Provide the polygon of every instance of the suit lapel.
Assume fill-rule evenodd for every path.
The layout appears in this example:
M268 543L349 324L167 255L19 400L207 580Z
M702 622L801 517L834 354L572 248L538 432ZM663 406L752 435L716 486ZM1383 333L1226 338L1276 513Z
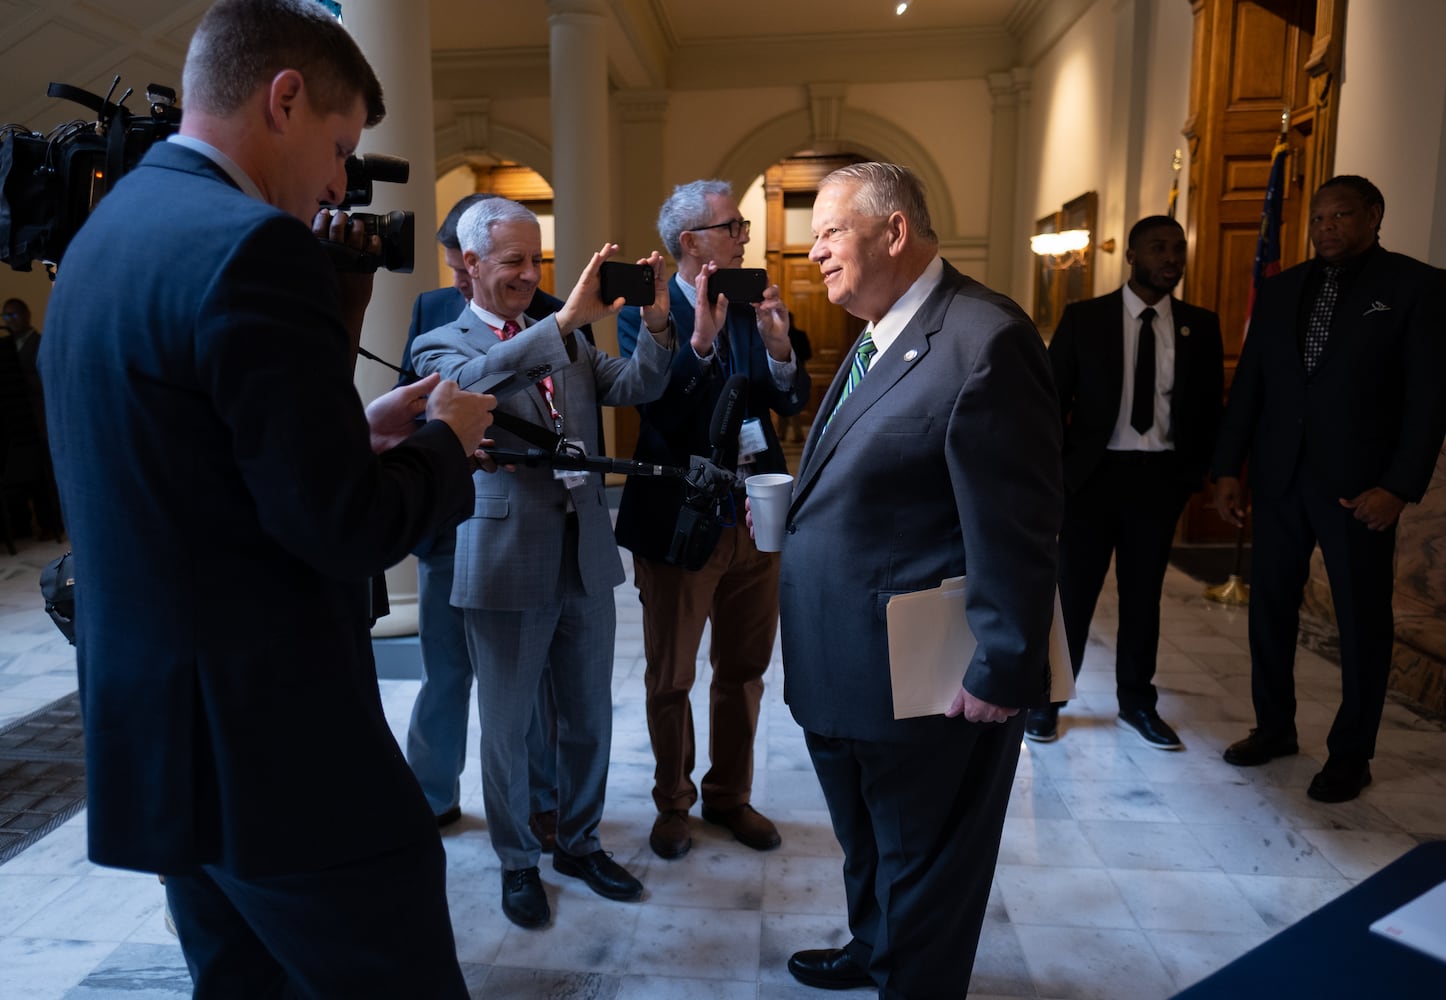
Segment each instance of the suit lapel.
M1101 315L1095 320L1099 329L1108 332L1102 338L1100 361L1104 366L1103 374L1110 391L1109 397L1113 402L1116 414L1123 394L1124 364L1124 323L1125 315L1122 289L1117 289L1100 300Z
M825 420L816 420L800 462L799 484L794 494L793 506L797 507L841 441L854 425L928 353L930 336L939 331L949 304L957 290L961 277L946 261L941 280L888 350L871 365L866 375L832 419L827 419L842 392L858 346L858 340L854 343L822 402L819 413L825 415Z

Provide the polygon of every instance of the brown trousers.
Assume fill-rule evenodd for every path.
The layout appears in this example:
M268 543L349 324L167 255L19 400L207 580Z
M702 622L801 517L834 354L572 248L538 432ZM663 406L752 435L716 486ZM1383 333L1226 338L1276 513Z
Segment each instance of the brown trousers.
M663 562L634 556L635 576L643 611L647 721L656 764L653 797L658 810L688 810L699 798L691 776L695 761L695 736L689 696L696 676L697 653L705 623L711 621L709 715L709 769L702 779L702 799L709 808L726 809L750 802L753 768L753 748L765 673L771 657L778 624L779 554L759 552L742 523L724 530L710 559L701 570L689 571Z

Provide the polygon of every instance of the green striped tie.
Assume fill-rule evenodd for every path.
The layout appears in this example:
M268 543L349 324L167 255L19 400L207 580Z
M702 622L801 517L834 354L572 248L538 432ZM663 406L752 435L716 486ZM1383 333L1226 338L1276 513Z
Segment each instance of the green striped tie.
M867 372L873 357L877 352L877 348L872 338L871 330L866 330L857 348L846 383L838 400L825 425L825 430L828 424L838 412L844 402L859 384Z

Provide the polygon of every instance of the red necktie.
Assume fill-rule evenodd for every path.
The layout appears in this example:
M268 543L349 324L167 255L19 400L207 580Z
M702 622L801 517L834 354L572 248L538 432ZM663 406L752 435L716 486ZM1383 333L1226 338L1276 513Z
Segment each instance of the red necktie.
M553 392L554 388L552 378L548 375L537 383L539 389L555 424L560 423L560 414L555 407ZM513 320L507 320L497 334L502 341L507 341L521 331L521 326Z

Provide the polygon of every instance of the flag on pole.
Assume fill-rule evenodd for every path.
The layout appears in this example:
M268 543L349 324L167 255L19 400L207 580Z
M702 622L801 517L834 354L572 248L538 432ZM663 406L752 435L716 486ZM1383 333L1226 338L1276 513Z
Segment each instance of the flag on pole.
M1172 220L1176 218L1179 189L1178 178L1183 163L1181 149L1174 149L1172 160L1172 169L1174 174L1168 196L1167 217Z
M1285 164L1288 147L1282 134L1272 152L1272 163L1267 185L1254 262L1252 287L1248 299L1245 331L1248 335L1249 322L1258 289L1266 279L1280 272L1281 248L1280 238L1283 206Z

